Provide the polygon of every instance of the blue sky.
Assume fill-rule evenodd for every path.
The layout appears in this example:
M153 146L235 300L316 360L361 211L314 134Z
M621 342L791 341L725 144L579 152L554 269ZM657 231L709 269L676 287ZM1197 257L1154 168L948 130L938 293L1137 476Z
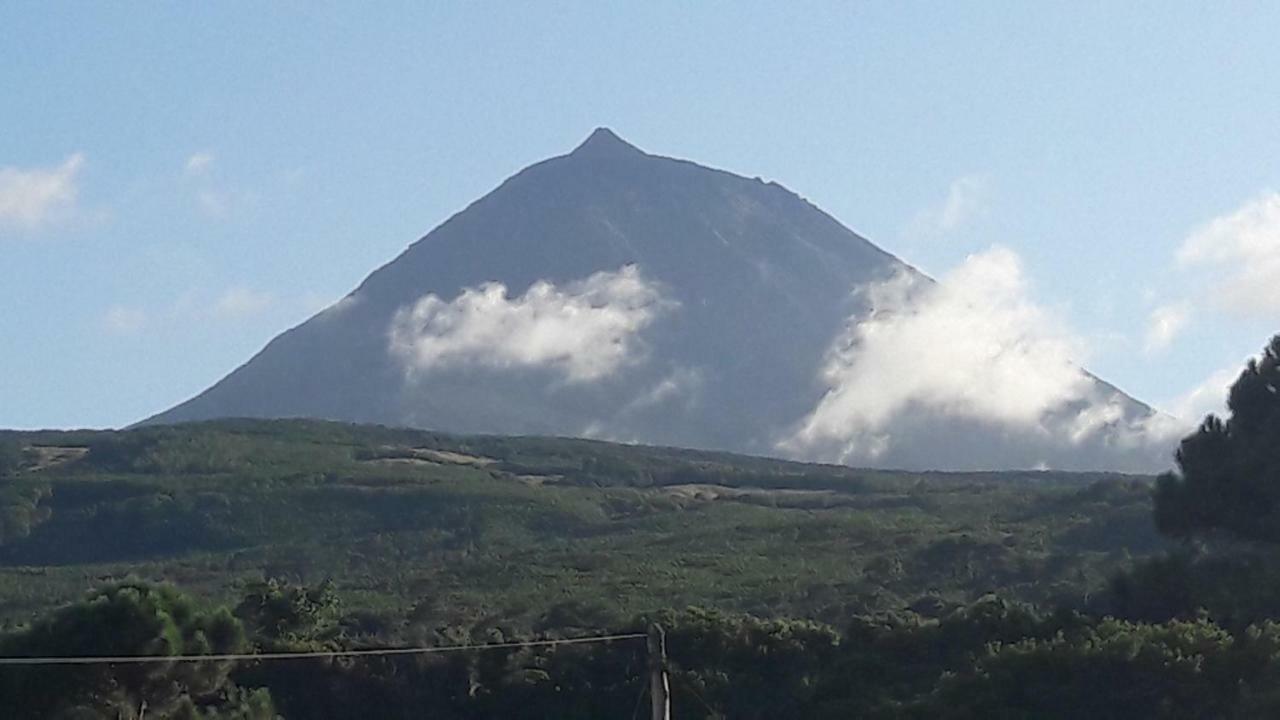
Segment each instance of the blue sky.
M1025 294L1072 335L1088 368L1137 397L1173 412L1192 415L1211 406L1228 374L1280 327L1280 57L1280 5L1256 3L382 3L201 3L157 5L15 2L0 6L0 329L0 428L124 425L191 396L249 358L271 337L351 290L367 273L522 166L570 150L596 126L607 125L641 149L779 181L886 249L938 277L994 245L1016 253L1027 283Z

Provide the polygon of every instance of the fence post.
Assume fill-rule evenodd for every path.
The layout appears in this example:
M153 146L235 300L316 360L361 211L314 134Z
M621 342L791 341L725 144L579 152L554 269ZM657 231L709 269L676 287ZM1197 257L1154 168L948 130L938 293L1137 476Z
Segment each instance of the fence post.
M666 670L666 658L665 635L663 630L656 622L649 626L647 643L650 673L651 715L652 720L670 720L670 693Z

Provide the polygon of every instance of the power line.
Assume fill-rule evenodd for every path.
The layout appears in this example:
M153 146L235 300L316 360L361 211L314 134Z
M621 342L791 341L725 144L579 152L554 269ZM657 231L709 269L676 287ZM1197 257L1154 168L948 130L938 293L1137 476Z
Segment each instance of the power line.
M714 718L721 717L720 713L707 702L697 690L694 686L693 682L679 675L674 675L678 682L684 685L690 692L702 705L707 711L712 714L707 717Z
M476 650L535 647L594 643L646 638L645 632L549 640L540 640L449 646L318 651L152 656L78 656L56 657L0 657L0 665L15 666L129 664L187 662L237 661L246 660L268 661L328 657L355 657L427 654Z
M649 685L649 679L645 674L640 676L641 681L638 693L631 717L631 720L637 720L638 715L645 695Z

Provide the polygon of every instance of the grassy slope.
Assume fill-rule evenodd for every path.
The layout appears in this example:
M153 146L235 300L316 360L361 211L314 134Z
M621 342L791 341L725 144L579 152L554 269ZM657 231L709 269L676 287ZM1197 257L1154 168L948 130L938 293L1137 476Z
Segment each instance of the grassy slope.
M505 622L528 627L550 616L560 625L580 619L584 625L658 608L694 604L839 621L851 613L966 601L991 591L1036 602L1082 603L1119 566L1161 547L1151 525L1146 478L1050 473L926 474L855 470L710 453L547 438L457 437L423 432L305 421L228 421L112 433L3 433L27 447L25 468L0 481L0 620L13 621L79 596L89 586L126 574L171 581L213 599L231 599L244 581L266 575L310 583L333 577L348 604L431 623ZM87 454L54 451L49 448L88 447Z

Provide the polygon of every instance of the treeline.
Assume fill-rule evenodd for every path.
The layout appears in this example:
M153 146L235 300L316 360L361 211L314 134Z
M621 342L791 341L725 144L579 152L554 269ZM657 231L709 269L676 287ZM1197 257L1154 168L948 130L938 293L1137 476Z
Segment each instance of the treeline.
M666 629L674 713L679 718L1123 718L1276 717L1280 712L1280 625L1265 620L1233 631L1205 618L1146 623L1067 612L1043 614L1027 606L990 597L934 620L910 613L853 619L841 630L806 620L768 620L695 608L639 618L614 630L636 630L655 620ZM68 718L269 718L630 718L647 703L645 643L635 639L596 644L478 650L415 656L125 665L1 667L0 692L9 718ZM202 609L171 588L129 582L101 590L0 641L4 655L159 655L299 651L409 644L438 646L484 644L583 635L584 628L559 628L525 636L498 625L428 629L407 623L391 630L377 619L345 613L329 588L266 583L251 589L235 608Z

